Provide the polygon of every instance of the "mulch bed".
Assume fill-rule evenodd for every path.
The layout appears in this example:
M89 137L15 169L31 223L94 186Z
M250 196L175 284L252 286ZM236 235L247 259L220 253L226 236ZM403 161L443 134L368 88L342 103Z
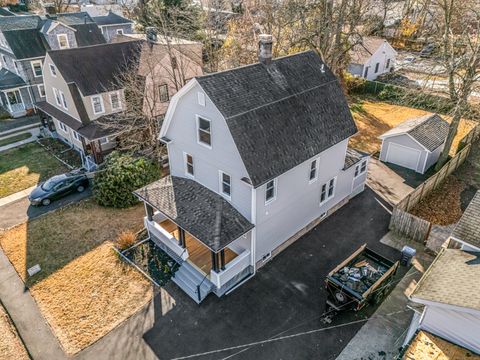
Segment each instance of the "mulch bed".
M46 149L54 154L59 158L74 168L78 168L82 167L82 163L80 155L78 152L60 140L53 138L43 138L38 141L46 148Z

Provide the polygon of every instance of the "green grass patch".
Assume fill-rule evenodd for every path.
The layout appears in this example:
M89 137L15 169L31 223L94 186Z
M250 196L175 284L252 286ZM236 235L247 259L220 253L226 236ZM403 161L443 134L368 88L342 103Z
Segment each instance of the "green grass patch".
M0 140L0 147L15 143L16 142L24 140L30 138L32 135L29 133L23 133L21 134L7 138Z
M68 169L38 144L35 142L4 151L0 154L0 198L7 196L35 185L39 182L45 180L54 175L68 171Z

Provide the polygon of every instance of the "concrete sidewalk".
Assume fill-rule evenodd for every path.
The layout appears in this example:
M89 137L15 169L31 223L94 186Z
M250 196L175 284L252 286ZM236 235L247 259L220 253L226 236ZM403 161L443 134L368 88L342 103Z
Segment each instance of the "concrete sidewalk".
M2 198L0 198L0 207L9 204L26 197L38 186L36 185L26 189L10 195Z
M19 334L32 358L36 360L49 360L53 359L58 360L67 359L57 340L37 306L33 298L25 287L23 282L1 249L0 250L0 298L5 308L9 314L17 329Z

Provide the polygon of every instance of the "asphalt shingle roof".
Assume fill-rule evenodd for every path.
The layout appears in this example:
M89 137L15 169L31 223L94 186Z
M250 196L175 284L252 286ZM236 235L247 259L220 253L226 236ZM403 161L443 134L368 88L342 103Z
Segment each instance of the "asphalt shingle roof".
M467 252L457 249L442 249L434 261L430 266L421 279L411 296L412 300L418 299L473 309L480 310L480 280L480 252L475 253Z
M43 21L39 16L34 15L30 16L3 17L0 18L0 31L14 30L31 29L37 29L41 27L43 23Z
M254 226L244 217L228 202L224 198L193 180L172 176L167 176L134 192L141 199L157 209L175 223L215 252L219 251L244 234L251 230Z
M15 13L11 12L11 11L4 7L0 8L0 16L6 17L15 16L16 16Z
M480 191L477 192L471 201L457 224L454 229L451 236L452 236L467 243L480 248Z
M128 66L135 64L138 60L141 47L141 42L135 41L130 42L114 43L70 49L50 51L48 53L67 83L73 82L77 85L83 96L88 96L100 93L119 89L117 78L120 72Z
M24 80L21 77L14 73L4 68L0 69L0 89L9 89L15 87L21 86L25 86L26 84Z
M253 186L257 187L276 177L356 133L357 129L340 86L335 76L326 66L315 52L309 51L273 60L269 66L259 63L209 75L196 78L202 87L224 117L245 165Z
M348 147L346 153L344 168L344 170L345 170L351 167L359 162L364 158L368 156L368 155L350 147Z
M94 45L101 44L105 44L106 41L99 27L94 23L86 23L88 24L72 25L70 26L76 30L75 35L76 40L79 47L89 46Z
M118 15L110 11L107 15L103 16L97 16L92 18L95 23L100 26L107 25L128 24L134 23L133 22L133 21Z
M380 138L384 138L404 134L408 134L414 138L419 143L429 150L431 152L433 151L443 144L447 137L449 129L449 123L437 114L430 114L419 117L410 119L403 122L394 128L381 135Z
M38 29L24 29L20 30L4 31L3 33L13 53L17 59L26 59L39 57L43 57L49 48L48 43Z
M350 54L351 62L355 64L359 64L364 65L370 58L383 44L386 40L379 37L367 36L362 39L361 42L353 46L349 53Z

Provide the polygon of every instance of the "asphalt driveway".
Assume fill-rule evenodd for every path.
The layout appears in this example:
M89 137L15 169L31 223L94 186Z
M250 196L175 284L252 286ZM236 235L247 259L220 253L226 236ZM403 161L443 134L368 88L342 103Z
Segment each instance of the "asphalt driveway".
M372 306L359 313L347 313L336 315L331 323L323 321L321 315L325 310L326 293L323 281L328 272L365 242L369 247L392 259L399 259L399 252L378 242L388 231L389 214L381 204L372 190L368 189L292 245L257 272L256 276L227 296L220 299L211 294L199 307L171 282L166 288L176 305L169 311L162 313L168 304L162 304L162 297L158 296L154 299L155 311L154 327L144 335L144 339L160 359L183 358L214 359L334 359L342 350L364 323L365 319L373 313L376 307ZM279 336L283 338L268 342L261 342ZM401 269L398 278L405 270Z
M32 219L53 210L63 207L72 203L77 202L92 195L91 187L80 193L76 192L63 198L53 201L49 206L31 206L28 200L26 197L0 207L0 229L6 229Z

